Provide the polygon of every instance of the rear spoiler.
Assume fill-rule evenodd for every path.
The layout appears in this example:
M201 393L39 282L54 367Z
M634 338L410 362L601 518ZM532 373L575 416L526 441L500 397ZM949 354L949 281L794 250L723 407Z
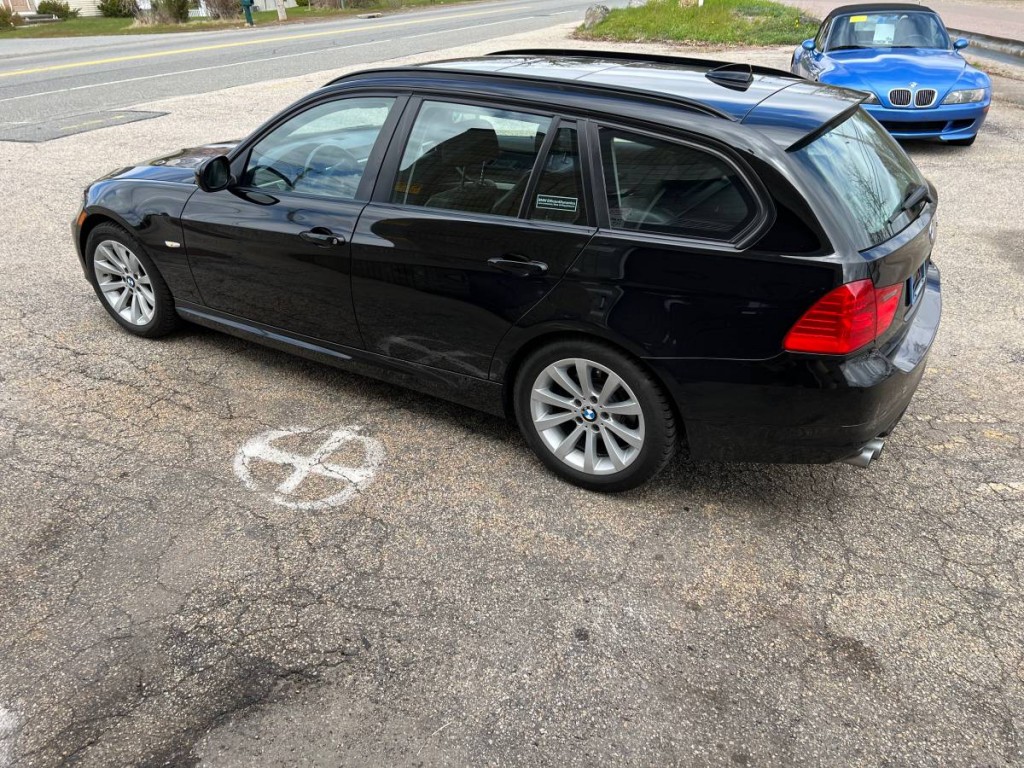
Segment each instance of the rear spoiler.
M863 92L806 81L800 81L779 90L756 105L740 120L742 124L760 129L789 152L798 151L853 115L867 97Z

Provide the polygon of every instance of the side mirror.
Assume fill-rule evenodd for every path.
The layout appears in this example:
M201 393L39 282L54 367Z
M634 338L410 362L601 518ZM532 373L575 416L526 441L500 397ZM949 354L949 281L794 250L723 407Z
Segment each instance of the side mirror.
M953 50L961 50L969 46L970 42L967 38L959 38L953 42Z
M229 187L233 181L230 162L226 156L220 155L209 158L203 162L196 171L196 181L199 188L205 192L215 192L223 190Z
M809 52L813 52L815 49L815 43L813 39L808 39L800 43L803 49Z

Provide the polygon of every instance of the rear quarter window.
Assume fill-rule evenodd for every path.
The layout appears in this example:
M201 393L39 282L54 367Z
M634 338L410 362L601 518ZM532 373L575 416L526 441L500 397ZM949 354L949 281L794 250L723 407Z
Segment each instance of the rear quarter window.
M611 228L656 233L709 240L732 241L748 229L760 212L753 194L736 169L723 159L709 152L687 145L615 129L602 129L600 133L603 170Z

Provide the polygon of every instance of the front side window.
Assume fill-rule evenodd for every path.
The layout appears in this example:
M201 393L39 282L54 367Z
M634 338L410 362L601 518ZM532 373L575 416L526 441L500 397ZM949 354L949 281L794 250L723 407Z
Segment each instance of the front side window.
M858 109L851 117L793 154L795 158L812 171L818 182L824 186L829 198L838 202L849 215L861 236L859 246L862 250L879 244L896 234L895 224L902 218L903 204L909 193L925 182L908 156L889 134L862 110Z
M421 107L404 150L391 196L392 203L468 212L518 216L534 163L552 122L550 118L513 111L473 105L426 101Z
M321 104L311 108L282 124L256 144L251 152L240 184L271 192L295 192L347 200L355 199L368 159L394 104L393 98L370 97L348 99Z
M757 214L757 206L752 194L735 169L721 158L690 146L616 130L601 129L602 162L611 226L616 229L635 230L694 238L731 241L749 227Z
M833 21L827 51L851 50L866 48L919 48L950 49L950 40L941 21L934 13L917 11L853 14L839 16Z

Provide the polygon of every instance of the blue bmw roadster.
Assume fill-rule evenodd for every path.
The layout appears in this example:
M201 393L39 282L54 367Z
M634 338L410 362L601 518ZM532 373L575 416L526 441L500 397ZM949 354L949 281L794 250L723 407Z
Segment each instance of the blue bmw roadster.
M937 139L950 144L971 145L985 119L991 103L991 84L988 75L970 66L959 53L969 42L963 38L952 41L940 17L925 6L893 3L843 6L833 10L823 22L816 37L805 41L794 52L790 71L808 79L862 91L868 94L863 107L898 139Z

